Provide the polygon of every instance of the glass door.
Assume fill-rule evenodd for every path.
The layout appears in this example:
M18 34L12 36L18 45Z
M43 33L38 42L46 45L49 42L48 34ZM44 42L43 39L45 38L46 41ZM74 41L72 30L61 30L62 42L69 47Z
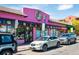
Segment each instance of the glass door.
M25 36L26 42L32 42L33 40L33 28L28 26L26 28Z

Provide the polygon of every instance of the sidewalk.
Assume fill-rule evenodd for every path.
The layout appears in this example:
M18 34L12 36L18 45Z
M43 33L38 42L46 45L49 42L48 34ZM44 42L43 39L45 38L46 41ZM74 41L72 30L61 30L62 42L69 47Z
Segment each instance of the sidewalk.
M79 36L77 36L78 41L79 40Z
M30 45L28 44L29 45L24 45L18 46L18 52L29 50L30 50Z

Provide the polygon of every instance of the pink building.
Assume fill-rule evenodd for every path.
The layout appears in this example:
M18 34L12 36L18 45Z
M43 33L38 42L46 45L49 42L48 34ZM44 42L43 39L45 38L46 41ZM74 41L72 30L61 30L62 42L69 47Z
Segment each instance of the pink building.
M18 43L30 42L37 39L37 38L41 37L42 29L42 25L44 22L45 26L45 35L53 35L54 33L55 37L57 35L58 36L59 31L57 31L61 28L65 28L65 26L63 24L55 22L50 22L49 19L50 21L50 16L44 12L41 11L36 9L27 8L23 8L23 11L22 12L18 10L16 10L9 8L4 7L0 7L0 31L3 32L13 32L11 31L19 27L21 27L23 28L24 26L24 29L27 29L23 32L18 32L20 35L21 37L22 35L23 39L18 40Z

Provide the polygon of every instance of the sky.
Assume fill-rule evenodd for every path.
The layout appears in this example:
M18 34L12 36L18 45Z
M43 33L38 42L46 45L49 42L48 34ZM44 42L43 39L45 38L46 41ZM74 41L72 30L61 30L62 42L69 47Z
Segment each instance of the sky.
M20 10L22 10L23 7L30 8L38 9L50 15L50 19L51 18L55 20L59 20L64 19L69 16L74 16L79 17L79 4L0 4L0 6L3 6L12 8Z

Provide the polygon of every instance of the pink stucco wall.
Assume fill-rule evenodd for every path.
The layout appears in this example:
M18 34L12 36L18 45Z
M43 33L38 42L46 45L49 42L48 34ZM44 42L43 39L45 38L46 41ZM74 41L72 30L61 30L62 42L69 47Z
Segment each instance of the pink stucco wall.
M36 38L36 27L34 27L33 30L33 40L37 39Z
M37 10L37 9L25 8L23 8L23 11L25 15L28 15L28 17L24 19L30 22L41 23L45 22L44 21L44 18L43 18L39 21L37 20L35 15ZM59 26L63 26L64 25L54 22L49 22L50 18L51 17L47 14L41 11L41 13L43 17L46 16L46 24L51 25Z
M23 7L24 14L29 16L26 18L25 18L27 21L39 23L43 23L44 22L44 18L43 17L46 16L47 16L46 20L46 24L47 23L49 19L49 15L41 11L42 17L43 18L42 19L38 21L39 20L37 20L35 15L37 10L36 9L24 8Z
M13 19L17 20L21 20L25 21L24 16L22 16L11 13L4 12L0 11L0 17L3 18Z
M23 8L23 12L27 17L22 16L11 13L7 13L7 12L0 11L0 16L1 18L5 18L12 19L25 21L38 23L43 23L44 22L44 18L43 18L39 21L37 20L35 15L37 10L35 9L27 8ZM51 22L47 21L50 19L50 16L47 14L41 11L41 13L43 17L46 16L47 16L46 19L46 24L50 25L63 26L62 24Z

